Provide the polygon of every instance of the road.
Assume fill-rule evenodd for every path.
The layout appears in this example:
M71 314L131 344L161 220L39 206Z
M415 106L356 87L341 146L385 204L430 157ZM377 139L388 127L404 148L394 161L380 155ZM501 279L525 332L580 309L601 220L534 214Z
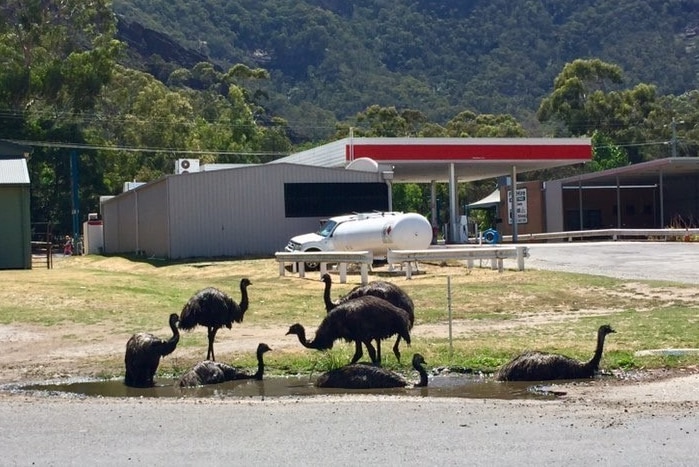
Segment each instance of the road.
M699 284L699 243L685 242L604 242L528 244L530 256L524 263L527 268L574 272L608 276L626 279L663 280Z
M2 442L1 465L286 465L322 466L387 465L529 465L533 464L638 466L643 465L698 465L696 442L699 437L699 374L651 382L616 385L597 382L564 386L566 395L555 400L510 400L367 396L326 396L320 397L225 399L146 399L38 397L0 393L0 438ZM526 267L572 271L628 278L674 280L699 284L699 247L689 243L616 243L533 245Z
M11 398L0 402L0 433L3 440L2 465L223 465L302 465L306 466L405 465L538 465L697 465L696 441L699 435L697 378L693 379L688 402L637 401L633 395L616 399L595 401L588 394L554 401L506 401L496 400L348 397L230 401L226 400L102 400L93 398L82 400L26 400ZM655 391L650 384L643 391Z

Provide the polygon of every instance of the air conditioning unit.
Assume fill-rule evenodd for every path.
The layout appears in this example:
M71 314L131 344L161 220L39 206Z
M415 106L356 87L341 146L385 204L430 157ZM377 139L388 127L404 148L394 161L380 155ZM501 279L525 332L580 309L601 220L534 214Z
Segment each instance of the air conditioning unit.
M176 162L175 174L180 174L196 172L199 172L199 159L178 159Z

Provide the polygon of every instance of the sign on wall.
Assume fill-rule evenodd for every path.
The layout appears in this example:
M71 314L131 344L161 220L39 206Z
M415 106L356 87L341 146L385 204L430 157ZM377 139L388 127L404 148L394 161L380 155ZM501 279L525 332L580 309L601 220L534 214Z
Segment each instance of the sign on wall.
M525 224L528 222L527 213L527 188L516 189L515 209L517 217L517 224ZM508 190L507 193L508 220L509 224L512 224L513 217L512 210L512 190Z

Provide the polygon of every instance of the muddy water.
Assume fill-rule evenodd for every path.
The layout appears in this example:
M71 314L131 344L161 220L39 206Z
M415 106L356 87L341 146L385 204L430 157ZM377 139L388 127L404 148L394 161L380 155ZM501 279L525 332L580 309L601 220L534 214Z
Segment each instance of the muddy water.
M304 377L267 377L262 381L249 380L225 382L220 384L186 388L177 388L175 380L161 379L156 380L156 386L152 388L131 388L124 385L122 379L102 380L86 380L50 383L51 382L2 388L7 390L48 395L103 397L150 397L157 398L180 397L231 398L270 398L349 394L397 395L421 397L444 397L494 399L552 399L561 394L554 391L548 386L516 382L501 383L488 378L468 375L431 376L428 387L422 388L402 388L359 390L331 389L314 387L314 378Z

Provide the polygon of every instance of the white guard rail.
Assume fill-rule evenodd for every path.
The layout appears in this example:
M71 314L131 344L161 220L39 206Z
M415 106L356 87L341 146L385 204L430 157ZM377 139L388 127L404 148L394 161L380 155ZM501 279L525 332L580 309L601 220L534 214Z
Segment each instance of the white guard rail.
M614 241L620 238L637 237L645 237L649 239L653 238L665 240L696 236L699 235L699 229L693 228L670 228L666 229L602 229L570 231L526 234L518 234L517 241L525 241L562 240L573 241L573 239L579 239L595 237L611 237ZM512 240L512 235L502 236L503 241L507 242Z
M436 261L459 260L467 260L469 269L473 267L473 261L477 259L491 260L493 269L497 268L499 272L503 272L503 259L517 259L517 270L524 271L524 258L529 257L528 247L522 246L503 246L483 247L480 246L476 247L454 248L435 248L424 250L388 250L387 261L389 265L400 264L405 268L406 279L410 279L412 275L412 268L411 263L421 261Z
M346 283L347 269L348 264L356 263L360 265L361 277L361 281L362 285L367 284L369 267L373 262L373 254L369 251L344 252L326 251L316 251L312 252L279 252L275 253L276 262L279 262L279 272L280 276L284 276L286 271L286 264L292 264L293 270L298 272L299 277L305 277L305 263L320 263L320 275L327 273L327 264L338 264L340 283Z

